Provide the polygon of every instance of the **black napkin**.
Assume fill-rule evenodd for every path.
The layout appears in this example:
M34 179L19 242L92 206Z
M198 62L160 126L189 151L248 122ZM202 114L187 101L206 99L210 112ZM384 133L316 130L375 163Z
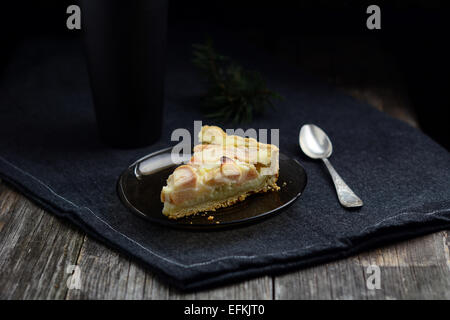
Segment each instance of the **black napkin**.
M242 60L256 67L269 79L269 87L281 93L286 100L277 103L278 109L248 125L254 128L280 128L280 150L304 164L308 177L308 184L303 195L283 213L259 223L236 229L211 232L199 232L174 230L146 222L127 210L121 203L116 193L116 181L123 169L140 157L169 145L171 132L177 128L189 128L193 133L193 121L203 119L197 108L198 97L204 90L190 62L190 37L169 48L164 133L159 142L151 147L135 150L115 150L103 146L98 139L85 64L77 42L47 39L28 40L19 48L2 76L0 94L0 176L52 213L71 221L90 235L140 261L163 278L180 289L196 289L260 275L278 273L344 257L381 244L450 227L450 154L417 130L304 75L299 71L241 46ZM339 173L364 201L365 205L360 210L346 211L339 204L329 176L321 163L309 160L300 152L297 140L300 127L306 123L316 123L328 133L335 146L331 161Z

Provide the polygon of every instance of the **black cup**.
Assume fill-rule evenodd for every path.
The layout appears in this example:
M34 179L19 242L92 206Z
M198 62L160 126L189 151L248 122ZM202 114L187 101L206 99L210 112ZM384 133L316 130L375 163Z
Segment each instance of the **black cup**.
M168 0L81 0L81 11L82 29L92 92L99 132L102 139L108 146L123 148L131 148L147 146L155 142L161 136L163 105Z

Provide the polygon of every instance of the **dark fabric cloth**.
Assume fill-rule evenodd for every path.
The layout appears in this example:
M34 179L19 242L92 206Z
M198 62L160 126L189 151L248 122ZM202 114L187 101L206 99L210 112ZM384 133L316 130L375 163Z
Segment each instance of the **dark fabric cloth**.
M245 126L256 128L280 128L280 148L282 152L300 161L308 174L308 184L303 195L284 212L264 221L241 228L210 232L200 232L176 230L146 222L129 211L122 205L116 193L116 182L121 172L138 158L169 145L171 132L177 128L188 128L192 133L194 120L204 120L198 109L198 98L204 89L190 60L190 44L198 40L185 36L183 40L169 46L165 115L163 136L156 144L146 148L131 150L117 150L103 146L98 139L86 68L79 43L45 38L25 41L17 50L1 78L0 101L0 176L52 213L71 221L91 236L138 260L179 289L199 289L266 274L278 273L341 258L378 245L450 227L450 154L419 131L325 85L295 69L244 45L223 46L224 53L232 55L246 65L261 71L268 80L269 87L281 93L285 99L277 103L277 111L268 113ZM322 163L306 159L298 147L299 128L306 123L316 123L329 134L334 146L331 162L344 179L364 201L365 205L359 210L345 210L339 205L331 180Z

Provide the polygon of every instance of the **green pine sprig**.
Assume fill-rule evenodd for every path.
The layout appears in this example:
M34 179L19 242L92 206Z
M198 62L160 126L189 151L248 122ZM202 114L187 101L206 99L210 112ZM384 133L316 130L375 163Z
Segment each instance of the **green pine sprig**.
M193 62L202 72L206 78L207 82L208 88L203 100L203 108L207 117L213 118L224 121L231 121L235 123L250 122L254 116L262 114L269 108L275 108L272 99L282 99L282 97L277 93L268 89L266 83L261 74L255 71L251 71L245 70L229 58L219 54L214 50L211 39L204 44L193 44L193 53L194 57Z

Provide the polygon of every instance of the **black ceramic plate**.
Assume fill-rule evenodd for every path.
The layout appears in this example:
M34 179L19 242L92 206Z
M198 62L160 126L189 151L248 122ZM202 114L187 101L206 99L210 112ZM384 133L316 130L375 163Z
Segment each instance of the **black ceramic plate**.
M243 201L229 207L219 209L213 212L208 212L174 220L168 218L162 214L163 205L160 199L160 193L168 177L173 171L175 167L171 160L171 147L157 152L139 160L122 173L118 182L118 191L120 199L131 211L152 222L172 227L196 229L208 229L235 226L260 220L278 213L296 200L302 194L307 182L306 172L299 162L280 153L280 167L278 184L282 189L277 192L270 192L251 195ZM142 171L147 172L144 176ZM212 220L207 218L213 216Z

